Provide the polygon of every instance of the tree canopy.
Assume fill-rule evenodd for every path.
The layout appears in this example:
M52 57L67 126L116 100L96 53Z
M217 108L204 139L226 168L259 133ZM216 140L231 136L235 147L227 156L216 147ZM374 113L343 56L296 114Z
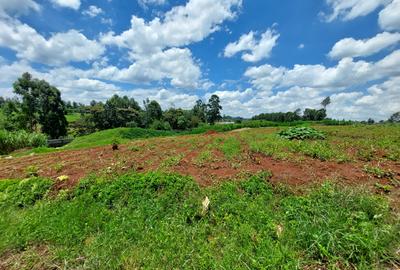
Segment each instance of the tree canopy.
M216 95L212 95L209 100L208 104L207 105L208 110L207 111L207 117L208 123L212 124L210 125L216 124L214 123L222 118L221 115L220 111L222 110L222 106L220 104L220 100L218 96Z
M67 134L67 121L65 117L66 111L65 105L61 98L61 93L56 87L52 86L47 82L43 80L33 79L30 73L24 73L13 85L14 93L22 97L22 101L21 104L9 105L9 109L12 110L9 115L15 118L19 123L22 128L32 132L37 130L38 123L40 124L42 132L48 135L52 138L58 138ZM19 116L15 116L16 113Z

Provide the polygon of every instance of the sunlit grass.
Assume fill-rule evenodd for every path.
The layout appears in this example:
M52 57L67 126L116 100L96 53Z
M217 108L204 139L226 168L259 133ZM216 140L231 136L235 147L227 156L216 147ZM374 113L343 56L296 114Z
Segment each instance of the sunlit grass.
M50 188L48 180L34 178L21 184L17 181L3 182L0 186L0 261L8 263L5 267L26 265L26 270L31 265L42 263L56 268L125 269L145 268L150 269L174 269L178 268L205 269L298 269L321 264L330 269L340 264L343 268L372 269L381 269L397 264L396 251L400 242L399 225L384 199L353 189L343 189L327 183L301 195L293 194L280 186L271 185L268 181L269 174L261 174L239 182L226 182L217 186L202 189L190 178L170 174L151 173L147 174L129 174L115 178L105 178L89 177L72 190L60 192L57 196L48 192ZM210 208L204 212L201 205L206 195L211 201Z

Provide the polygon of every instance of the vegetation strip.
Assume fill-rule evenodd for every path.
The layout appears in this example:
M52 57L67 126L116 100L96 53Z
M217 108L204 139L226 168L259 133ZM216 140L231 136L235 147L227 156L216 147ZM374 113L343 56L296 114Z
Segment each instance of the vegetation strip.
M50 191L49 181L39 178L33 178L22 181L0 181L0 208L2 212L0 219L0 252L2 267L12 267L24 265L26 269L40 261L45 267L76 268L85 267L93 269L182 268L212 269L221 267L231 269L241 266L250 268L301 269L314 266L353 268L360 269L371 266L376 268L395 267L399 262L396 252L400 238L399 221L391 212L385 199L357 190L337 187L327 183L302 195L295 195L287 187L271 185L268 181L270 174L266 173L253 176L244 181L230 182L204 189L198 187L192 179L174 174L151 173L141 174L133 173L114 178L88 177L72 190L64 190L55 196ZM27 256L40 250L47 250L44 256ZM8 260L9 256L14 256L17 260ZM204 210L204 200L208 205Z

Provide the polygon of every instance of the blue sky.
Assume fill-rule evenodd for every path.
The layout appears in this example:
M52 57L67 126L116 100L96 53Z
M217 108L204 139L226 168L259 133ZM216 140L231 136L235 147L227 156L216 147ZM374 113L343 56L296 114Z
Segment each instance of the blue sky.
M57 86L62 93L64 99L87 103L92 99L105 100L113 94L127 95L141 101L147 97L159 101L165 109L170 106L190 108L198 98L206 100L214 93L220 96L225 114L249 117L258 113L320 107L323 97L331 96L332 103L328 108L329 117L363 120L371 117L377 120L386 119L394 112L400 111L400 0L185 0L98 0L0 0L0 92L2 96L12 96L12 82L26 71Z

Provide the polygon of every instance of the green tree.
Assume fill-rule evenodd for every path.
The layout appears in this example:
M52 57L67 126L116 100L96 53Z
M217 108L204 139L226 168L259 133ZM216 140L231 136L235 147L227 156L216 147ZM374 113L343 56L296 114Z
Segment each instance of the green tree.
M49 135L52 138L58 138L66 135L68 123L65 117L66 113L66 108L64 103L61 98L61 94L59 90L45 81L41 80L36 82L39 90L38 106L39 122L40 123L42 132Z
M392 115L391 116L388 120L389 122L396 123L400 123L400 112L397 112Z
M212 95L209 100L208 104L207 105L208 108L207 113L207 117L208 123L212 124L210 125L216 124L214 123L222 118L221 115L220 111L222 110L222 106L220 104L220 100L218 96L216 95Z
M326 97L321 103L321 104L326 111L326 108L331 102L330 96Z
M26 129L26 124L25 119L21 111L21 106L20 102L16 99L6 99L3 105L2 104L1 113L2 117L0 129L5 129L9 131L13 131L22 129Z
M199 120L203 122L206 122L207 120L207 104L206 104L200 99L196 101L196 103L193 108L193 112L194 116L198 117Z
M21 106L22 116L21 120L25 126L28 131L35 131L38 121L38 105L39 89L37 86L37 81L33 80L31 75L29 73L25 73L13 84L14 92L15 94L22 96L22 102Z
M150 101L151 100L147 99L143 101L143 102L145 110L144 125L146 127L150 126L153 121L156 120L161 120L162 116L162 111L161 107L158 102L154 100Z
M137 102L133 98L129 99L127 96L121 97L114 95L108 100L106 102L104 106L104 128L126 127L128 123L136 122L135 123L139 124L140 120L139 119L139 113L141 109Z
M303 115L303 119L305 120L312 121L320 121L326 118L326 110L324 109L317 110L315 109L306 108L304 111Z
M15 94L22 96L21 111L20 121L25 128L30 131L36 131L38 122L41 126L42 132L47 134L52 138L57 138L61 136L65 136L67 132L67 122L65 116L66 112L65 105L61 98L61 94L59 90L45 81L43 80L33 79L29 73L24 73L13 85Z

